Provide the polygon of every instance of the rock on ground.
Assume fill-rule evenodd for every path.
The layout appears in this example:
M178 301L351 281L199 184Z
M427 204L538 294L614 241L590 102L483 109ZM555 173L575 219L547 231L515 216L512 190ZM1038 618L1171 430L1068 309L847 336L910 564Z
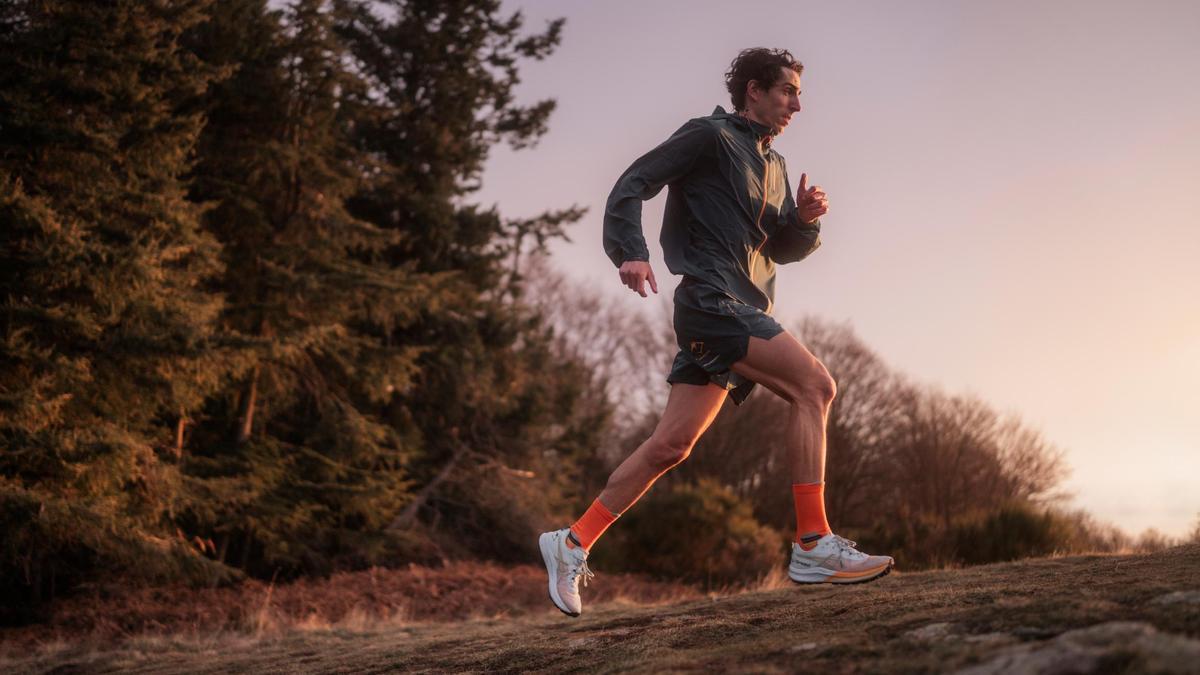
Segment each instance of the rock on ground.
M1145 623L1116 621L1068 631L1044 644L1022 645L1007 649L986 661L959 671L959 675L997 675L1009 673L1027 673L1041 675L1055 675L1120 672L1175 674L1200 674L1200 640L1164 633Z

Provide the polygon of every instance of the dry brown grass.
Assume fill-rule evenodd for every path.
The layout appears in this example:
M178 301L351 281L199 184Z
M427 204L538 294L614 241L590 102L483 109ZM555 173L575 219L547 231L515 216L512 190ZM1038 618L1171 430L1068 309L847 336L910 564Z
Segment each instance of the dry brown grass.
M1200 659L1182 661L1180 655L1200 654L1200 544L1148 555L1059 557L950 570L894 574L875 583L846 587L790 587L725 596L694 598L649 608L629 603L597 603L598 592L586 594L587 611L581 619L568 619L549 606L527 615L453 622L291 630L255 639L244 634L189 638L140 638L104 651L61 644L57 650L0 663L15 672L426 672L516 672L525 670L624 672L730 671L735 672L945 672L978 665L982 672L1029 671L1018 660L1024 652L1053 655L1062 668L1039 672L1200 672ZM1103 635L1132 636L1080 648L1074 628L1114 629ZM544 583L540 577L518 582L538 587ZM989 671L1000 660L1005 669Z
M545 569L540 566L504 566L476 563L452 563L442 568L374 569L282 584L248 581L234 588L193 589L182 586L122 589L80 595L52 605L46 622L20 628L0 629L0 656L24 653L31 649L56 648L65 645L112 644L115 640L149 639L166 636L204 642L224 634L261 638L275 636L291 630L336 630L359 631L421 623L518 616L546 608ZM653 581L637 575L605 575L602 583L594 583L589 590L594 602L649 605L693 599L701 594L689 586Z

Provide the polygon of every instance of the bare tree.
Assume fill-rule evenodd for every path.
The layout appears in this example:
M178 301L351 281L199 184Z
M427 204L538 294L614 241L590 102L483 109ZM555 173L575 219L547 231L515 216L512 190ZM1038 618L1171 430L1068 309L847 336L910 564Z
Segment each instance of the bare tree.
M643 427L647 416L657 417L665 404L669 389L665 382L666 373L678 348L671 327L669 307L665 302L658 309L644 312L631 311L615 302L613 296L564 275L544 255L528 259L526 275L540 280L539 284L529 284L526 299L549 324L561 339L560 346L566 353L582 362L590 369L599 388L596 392L613 404L618 425L611 436L612 444L604 449L608 455L620 454L626 435L623 431L630 427Z
M956 517L979 511L990 510L1012 501L1052 501L1057 495L1052 491L1066 474L1060 452L1045 442L1039 433L1026 427L1016 417L1002 418L985 403L974 397L950 396L936 389L909 386L905 391L901 416L894 421L898 425L897 443L892 449L892 468L898 489L893 491L893 498L903 511L930 517L947 529Z
M874 506L882 489L889 484L887 455L894 444L895 420L900 408L901 380L861 341L847 324L835 324L812 318L802 321L796 335L826 366L839 386L827 426L827 506L831 521L843 525L864 525L865 516L876 513ZM678 471L677 479L694 481L703 476L715 477L753 505L756 515L765 522L786 529L792 520L792 499L788 453L790 440L784 434L787 404L769 392L758 390L739 409L728 404L688 461Z
M1061 502L1067 495L1057 489L1068 474L1062 451L1045 440L1039 432L1025 426L1014 414L1003 420L995 430L996 452L1004 472L1006 495L1008 499L1025 500L1047 504Z
M955 554L953 532L960 524L1022 503L1039 513L1062 496L1055 491L1066 471L1059 451L1014 416L1001 416L979 398L949 395L933 387L914 384L888 367L847 325L808 318L799 325L796 335L824 363L839 386L827 425L826 503L831 524L840 531L877 538L901 548L919 543L930 552L924 563L948 560ZM741 408L727 406L686 463L667 476L667 481L695 482L710 476L752 504L757 518L785 531L792 523L784 403L770 393L758 391ZM1095 525L1081 541L1104 544L1106 531Z
M1000 414L977 397L949 395L933 387L914 384L893 370L846 325L809 318L798 324L795 334L824 363L839 386L827 426L827 507L831 524L840 531L930 553L924 558L909 556L910 561L927 563L953 559L956 533L971 520L989 517L1016 506L1039 514L1063 496L1055 491L1066 474L1060 451L1015 416ZM544 281L528 297L561 336L562 348L586 364L594 374L598 395L613 403L618 411L606 437L606 456L610 467L653 430L668 391L659 377L677 349L665 317L628 312L599 291L571 281L538 259L534 273ZM786 531L793 525L785 402L761 388L741 406L727 404L686 462L663 477L664 488L712 479L752 506L757 520ZM1062 544L1066 548L1122 543L1095 525L1078 542ZM1068 523L1072 516L1060 514L1057 518L1027 518L1029 523ZM1055 532L1071 532L1065 525Z
M827 426L827 510L832 521L845 525L860 525L866 514L874 513L880 487L890 483L887 458L897 443L897 419L902 408L904 385L901 378L886 365L878 355L863 343L848 324L834 324L809 317L802 322L798 332L802 341L827 367L837 384L838 394L832 405Z

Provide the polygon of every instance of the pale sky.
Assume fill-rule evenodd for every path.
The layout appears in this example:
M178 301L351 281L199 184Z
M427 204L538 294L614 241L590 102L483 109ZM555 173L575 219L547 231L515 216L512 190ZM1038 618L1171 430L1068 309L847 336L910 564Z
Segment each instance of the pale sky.
M572 231L573 243L553 246L555 265L575 277L607 288L633 311L649 302L622 288L600 245L604 200L622 169L689 119L729 105L721 77L738 49L749 46L787 47L804 63L802 111L773 146L786 157L793 187L805 171L830 194L831 213L824 218L823 245L808 261L779 268L776 316L787 326L807 314L848 322L890 365L915 380L977 396L1021 418L1066 452L1075 504L1133 534L1152 526L1174 536L1190 530L1200 506L1200 2L807 2L709 2L506 0L505 8L524 10L531 30L560 15L568 18L562 45L546 62L523 65L519 100L558 99L548 134L534 150L494 152L476 200L514 218L576 203L592 209ZM659 279L668 277L657 242L665 192L644 207L645 232Z

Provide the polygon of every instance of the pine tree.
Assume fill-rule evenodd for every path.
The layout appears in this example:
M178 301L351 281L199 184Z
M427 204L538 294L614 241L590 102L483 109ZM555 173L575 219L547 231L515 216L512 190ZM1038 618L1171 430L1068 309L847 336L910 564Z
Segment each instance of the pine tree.
M421 451L411 469L419 491L395 525L407 529L422 520L451 532L447 546L464 546L475 554L510 560L528 555L534 532L565 504L579 453L594 451L604 412L585 412L577 405L591 377L554 347L555 338L535 312L521 303L520 257L527 242L536 251L582 215L582 209L568 208L523 221L504 220L498 212L467 205L491 147L502 141L519 148L532 146L545 129L555 103L549 100L522 107L513 101L520 61L546 58L559 42L563 21L551 22L543 32L524 37L522 14L501 15L499 2L491 0L399 0L391 2L343 2L348 14L341 27L370 86L365 99L357 99L356 142L385 164L378 181L348 202L352 213L403 235L388 252L393 264L432 273L452 273L452 298L398 331L394 338L410 344L432 345L421 357L418 383L389 418L393 425L414 424L421 430Z
M370 3L300 0L279 11L260 0L128 0L105 3L49 0L0 5L0 294L5 320L0 350L0 585L18 604L103 572L220 576L230 569L199 554L259 574L309 572L401 560L386 525L442 524L472 536L468 550L504 558L517 556L532 524L563 504L580 456L593 452L608 409L580 405L592 378L521 296L520 262L582 214L575 207L516 222L465 203L495 142L528 147L544 131L552 101L521 108L512 102L518 60L544 58L558 41L561 21L532 37L521 37L522 17L499 18L498 2L396 2L385 20Z
M334 564L362 565L378 561L387 549L383 530L404 504L408 493L403 468L411 452L404 428L383 424L375 412L411 385L418 350L414 345L389 342L386 335L437 298L436 278L387 263L384 252L398 240L396 234L349 215L343 203L370 178L371 160L349 144L345 97L364 86L345 66L345 49L332 31L332 9L321 0L302 0L277 13L260 0L221 3L194 38L196 51L207 61L236 69L235 75L212 89L207 106L209 122L201 139L193 198L210 206L204 222L223 244L227 270L220 284L228 299L222 325L247 341L242 372L211 402L187 465L193 496L184 529L215 540L219 558L258 573L328 571Z
M184 176L203 119L194 104L217 73L177 47L180 33L203 19L207 1L9 2L0 17L0 296L4 324L0 342L0 518L4 532L0 563L6 597L37 601L98 568L154 574L176 574L182 565L205 570L203 557L178 543L170 519L178 492L177 460L187 421L220 378L221 366L211 339L220 301L204 284L220 270L217 243L198 227L199 208L187 200Z

